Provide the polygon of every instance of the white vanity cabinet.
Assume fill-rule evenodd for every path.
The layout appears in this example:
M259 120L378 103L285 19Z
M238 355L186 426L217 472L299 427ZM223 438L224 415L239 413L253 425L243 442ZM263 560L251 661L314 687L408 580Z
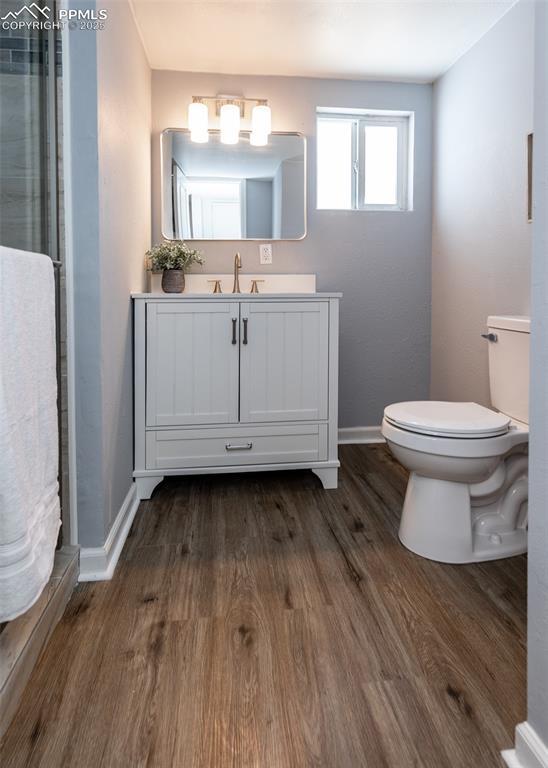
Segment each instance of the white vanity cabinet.
M329 412L328 399L329 383L329 301L261 301L257 302L241 302L240 307L242 335L240 358L240 421L247 423L309 421L327 421Z
M337 486L338 307L340 294L202 295L134 294L134 323L135 477L139 498L149 498L155 486L167 475L302 468L312 468L327 489Z
M237 328L239 321L239 302L231 301L214 302L192 301L158 301L146 303L146 366L146 428L194 425L238 423L238 411L239 349L237 339Z

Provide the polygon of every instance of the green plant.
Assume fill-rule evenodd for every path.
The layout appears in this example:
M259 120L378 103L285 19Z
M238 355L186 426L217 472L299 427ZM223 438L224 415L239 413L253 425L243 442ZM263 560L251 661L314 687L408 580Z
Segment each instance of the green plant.
M204 264L204 259L201 251L191 248L183 241L167 241L156 245L146 252L147 264L147 268L153 271L176 270L186 271L193 264Z

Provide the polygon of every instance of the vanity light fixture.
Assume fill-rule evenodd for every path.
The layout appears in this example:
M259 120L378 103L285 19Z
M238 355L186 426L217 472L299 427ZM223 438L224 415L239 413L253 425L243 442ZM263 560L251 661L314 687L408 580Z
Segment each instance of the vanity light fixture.
M271 110L265 101L261 101L252 109L252 129L250 137L250 143L254 146L265 146L268 142L268 137L271 132Z
M196 97L188 108L188 124L191 135L191 141L199 143L207 143L209 138L208 131L208 107L202 100Z
M220 111L220 139L221 143L230 145L237 144L239 140L240 122L240 107L233 103L228 103L222 104Z
M193 96L192 102L188 108L188 125L190 132L190 137L193 142L204 143L208 142L208 122L209 114L207 102L213 102L215 106L215 114L219 117L220 133L220 141L224 144L237 144L239 140L240 125L241 119L246 117L246 106L250 103L254 104L251 113L251 123L250 144L254 146L264 146L268 144L268 137L271 132L271 111L266 99L247 98L239 96L219 95L215 96Z

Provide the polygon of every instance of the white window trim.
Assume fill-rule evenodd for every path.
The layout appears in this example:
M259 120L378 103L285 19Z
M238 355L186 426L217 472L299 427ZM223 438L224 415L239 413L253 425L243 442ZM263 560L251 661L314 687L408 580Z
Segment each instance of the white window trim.
M362 110L349 111L317 108L317 120L352 121L352 176L351 208L318 208L316 199L317 210L347 211L388 211L407 212L412 210L412 198L410 180L413 176L413 159L412 155L414 120L414 112L383 112L376 110L369 112ZM365 196L365 173L359 171L365 169L365 129L366 125L393 126L398 127L398 164L397 173L398 177L397 200L396 204L380 205L363 203Z

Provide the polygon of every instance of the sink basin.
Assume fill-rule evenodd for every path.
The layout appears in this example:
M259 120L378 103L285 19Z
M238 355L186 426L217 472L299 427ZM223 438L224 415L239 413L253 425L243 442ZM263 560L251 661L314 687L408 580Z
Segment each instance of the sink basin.
M259 293L270 294L303 293L316 293L316 274L292 274L244 273L240 272L239 279L241 294L250 294L252 280L263 281L258 283ZM185 276L185 294L212 294L214 283L209 281L220 280L223 294L231 294L234 280L232 273L218 274L191 273ZM153 273L151 277L151 293L161 293L161 274Z

